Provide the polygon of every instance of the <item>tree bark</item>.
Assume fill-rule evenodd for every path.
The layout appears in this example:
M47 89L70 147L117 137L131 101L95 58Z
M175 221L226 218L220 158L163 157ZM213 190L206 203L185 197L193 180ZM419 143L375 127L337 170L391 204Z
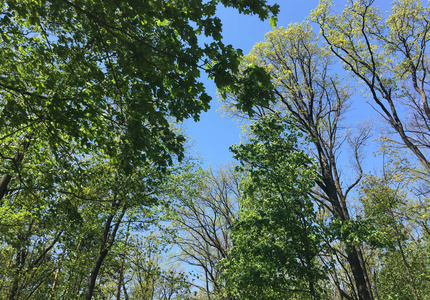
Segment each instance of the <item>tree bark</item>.
M104 260L108 253L108 249L106 248L102 250L101 250L98 256L97 257L95 264L91 272L89 282L87 287L86 300L90 300L92 298L94 291L96 280Z
M29 148L32 135L33 134L28 134L23 138L24 142L22 142L22 151L17 151L15 156L12 158L7 158L12 161L13 165L18 169L19 166L24 157L24 152ZM12 177L10 174L4 174L0 182L0 202L4 196L7 192L7 188L10 181Z
M8 174L5 174L2 178L0 182L0 201L3 198L7 191L7 187L12 177Z
M333 178L333 172L336 173L336 170L332 170L335 163L333 159L331 160L324 155L323 148L321 144L316 143L319 154L319 159L321 167L323 182L318 183L329 199L334 213L340 220L345 221L350 220L348 209L344 197L340 188L340 184L336 184L336 179ZM373 300L371 289L368 282L366 270L360 260L360 254L361 254L357 248L359 246L343 240L346 248L347 260L351 268L358 293L359 300Z
M358 292L358 296L360 300L373 300L372 296L371 291L368 290L368 286L366 282L364 271L360 263L358 251L354 245L346 244L347 259L352 271L354 279Z
M116 234L126 210L126 207L124 207L118 219L113 226L112 232L110 232L113 219L114 219L115 213L111 214L106 221L104 228L100 250L94 265L88 282L86 295L85 300L91 300L93 295L96 281L98 275L103 262L107 255L115 240ZM114 202L116 207L118 204Z

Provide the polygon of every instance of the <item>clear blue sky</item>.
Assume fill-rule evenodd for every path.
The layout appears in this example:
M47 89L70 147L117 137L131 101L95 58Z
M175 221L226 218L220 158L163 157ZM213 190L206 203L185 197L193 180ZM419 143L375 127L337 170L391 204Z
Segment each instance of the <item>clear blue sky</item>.
M195 151L202 158L204 167L212 166L216 168L220 165L234 161L230 152L229 147L240 142L241 126L238 121L229 117L222 117L221 112L216 112L219 108L215 87L213 83L205 80L208 93L213 97L211 104L211 109L207 112L201 114L201 119L197 123L191 120L186 122L184 127L192 145L191 151ZM223 24L223 32L224 42L242 50L246 55L256 43L264 40L264 36L271 28L268 21L262 22L255 16L244 16L232 9L221 8L218 12ZM268 2L280 4L280 13L278 16L278 26L287 26L291 23L304 21L309 15L312 9L316 8L318 4L318 0L283 0L273 1ZM361 95L355 95L354 103L351 109L353 111L348 116L347 123L353 126L360 120L372 118L376 114L366 102ZM339 1L343 7L345 1ZM369 154L376 150L373 147ZM372 170L372 166L366 166Z

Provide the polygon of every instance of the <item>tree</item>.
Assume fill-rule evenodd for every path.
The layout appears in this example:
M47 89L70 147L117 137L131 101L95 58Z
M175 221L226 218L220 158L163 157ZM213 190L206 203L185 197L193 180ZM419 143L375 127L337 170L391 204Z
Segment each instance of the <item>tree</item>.
M430 162L428 158L430 113L428 95L428 67L429 59L426 49L429 39L430 22L429 18L430 8L422 5L421 1L405 0L398 0L393 2L390 13L383 14L375 4L375 0L349 1L341 13L334 11L331 1L321 1L318 7L312 12L312 19L320 25L322 35L329 46L331 51L344 65L366 88L374 106L381 115L397 133L403 145L410 149L424 167L428 173L430 169Z
M200 290L200 295L206 299L230 299L223 296L225 288L220 278L224 270L219 261L229 259L229 252L232 246L231 241L231 228L234 221L237 217L239 192L238 187L238 178L232 167L221 167L215 171L211 169L205 171L201 170L186 172L180 175L174 183L175 211L176 217L173 221L173 226L176 230L173 240L173 244L177 245L180 250L177 256L180 261L195 268L199 275L197 279L193 284Z
M317 255L321 251L322 233L317 225L316 210L309 196L317 175L312 159L299 149L297 131L291 126L287 125L288 121L275 115L269 115L252 124L250 130L251 137L247 143L231 148L235 156L241 164L239 168L244 176L241 182L243 197L239 198L240 208L238 220L234 223L232 235L233 247L225 264L226 269L222 276L226 280L227 292L241 299L283 299L299 297L301 299L317 299L320 295L320 280L324 278L324 272L317 260Z
M371 220L377 231L381 233L386 240L385 247L393 249L397 247L397 251L388 251L386 258L392 256L394 252L400 252L402 259L397 260L397 263L401 262L405 271L407 285L414 295L415 300L419 299L418 298L417 290L410 266L406 258L404 249L407 236L407 231L401 221L401 217L396 212L405 197L402 193L399 187L395 190L389 187L388 181L391 180L386 177L381 181L369 175L363 183L362 196L360 199L363 204L364 213L365 217Z
M422 5L421 1L399 0L392 3L390 12L382 13L374 0L367 1L349 1L341 13L334 9L331 1L321 1L317 8L312 14L312 19L320 25L321 33L334 56L340 60L348 71L364 85L373 106L394 130L400 140L396 139L397 145L407 147L420 163L424 171L415 170L416 181L421 179L428 183L428 174L430 170L430 164L428 159L430 111L428 101L428 56L426 52L428 41L428 33L430 28L429 15L429 7ZM416 198L428 198L428 190L422 190ZM391 257L388 261L395 257L403 257L400 263L405 266L405 256L390 253ZM407 271L408 285L412 284L411 274ZM419 297L415 288L414 298ZM413 188L419 190L418 184Z
M354 222L350 212L349 195L361 180L363 173L361 166L362 155L361 150L369 135L369 129L365 126L355 135L347 131L342 131L342 119L349 105L348 100L350 96L349 90L339 82L337 75L332 74L330 70L333 64L332 58L328 51L318 43L318 38L308 23L292 24L286 28L278 28L268 33L265 41L255 45L250 54L245 57L243 65L254 64L262 68L271 75L271 83L273 90L273 98L264 99L260 102L253 103L249 112L251 117L255 119L263 118L268 112L276 112L283 116L288 116L287 121L309 138L307 153L318 162L318 176L316 180L317 188L313 189L313 200L326 209L329 222L339 223L343 226L349 226ZM350 294L354 295L357 288L359 299L371 299L371 289L365 266L359 241L352 239L338 231L331 240L339 240L342 245L334 250L346 257L354 283ZM355 177L351 180L344 181L338 163L341 147L346 140L350 145L353 168ZM242 107L243 96L240 90L229 94L225 100L228 107ZM342 295L349 294L341 286L336 286ZM240 114L240 110L235 111Z

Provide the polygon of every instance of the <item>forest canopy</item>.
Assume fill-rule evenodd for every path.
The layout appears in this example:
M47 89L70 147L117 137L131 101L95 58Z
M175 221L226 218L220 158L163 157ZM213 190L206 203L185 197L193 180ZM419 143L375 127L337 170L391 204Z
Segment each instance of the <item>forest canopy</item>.
M278 20L280 6L264 0L179 0L129 1L59 0L2 0L0 15L0 262L0 299L12 299L358 299L426 299L430 294L430 254L429 149L430 145L429 70L430 8L419 0L397 0L381 8L376 0L320 1L305 21L282 27L286 20ZM231 147L236 163L205 169L192 151L186 129L181 128L183 120L199 120L202 113L209 109L213 95L206 89L204 76L214 81L227 114L246 123L245 136L241 143ZM220 11L225 7L270 23L272 30L246 54L224 41ZM370 122L358 115L359 126L348 121L359 104L379 116ZM371 170L364 164L373 151L376 168Z

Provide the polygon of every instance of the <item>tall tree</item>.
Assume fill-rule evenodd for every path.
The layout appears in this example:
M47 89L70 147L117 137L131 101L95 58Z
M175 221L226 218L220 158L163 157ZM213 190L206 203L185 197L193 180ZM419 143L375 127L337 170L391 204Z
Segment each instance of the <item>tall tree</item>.
M227 292L239 299L283 299L299 297L301 299L320 299L320 280L324 278L324 273L317 259L317 255L321 250L322 232L317 225L316 211L309 194L314 185L317 173L312 159L299 149L297 131L279 116L274 115L265 117L251 125L249 142L233 148L233 152L241 164L240 168L244 176L240 186L244 196L239 199L240 206L239 217L233 227L233 246L229 255L229 260L225 261L226 270L222 276L226 280Z
M345 226L353 221L350 211L349 194L360 181L363 173L361 166L362 157L360 152L369 134L368 128L364 127L354 136L347 131L342 131L341 122L347 108L350 95L348 88L341 84L337 76L331 72L333 62L328 50L321 45L308 23L290 25L286 28L279 28L267 34L265 41L255 45L250 54L245 57L244 65L254 64L266 70L272 77L273 99L263 99L259 102L252 103L249 112L252 117L257 119L265 116L267 112L273 111L290 117L286 120L291 123L310 139L308 146L308 154L318 162L318 178L316 182L318 186L313 192L313 199L327 209L331 222L336 219ZM352 242L349 238L339 232L336 237L343 244L350 269L360 299L372 299L371 289L359 243ZM351 155L355 171L355 179L344 181L338 163L340 148L347 139L351 147ZM227 94L226 102L228 107L236 107L243 109L241 102L245 101L240 90L233 93ZM338 287L342 294L348 294L342 288ZM350 297L355 294L353 288Z

